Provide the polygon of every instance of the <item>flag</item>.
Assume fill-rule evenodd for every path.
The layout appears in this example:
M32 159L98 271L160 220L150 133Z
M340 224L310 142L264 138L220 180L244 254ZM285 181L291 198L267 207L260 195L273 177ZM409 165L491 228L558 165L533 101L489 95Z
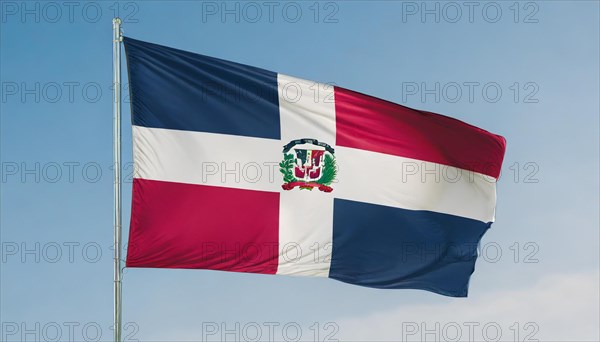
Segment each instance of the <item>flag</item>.
M494 220L497 182L505 150L505 138L449 117L413 109L344 88L297 78L250 66L132 39L124 38L129 78L133 128L134 170L131 220L126 267L204 269L282 275L327 277L355 285L391 289L409 288L426 290L449 296L466 297L469 280L475 265L479 241Z

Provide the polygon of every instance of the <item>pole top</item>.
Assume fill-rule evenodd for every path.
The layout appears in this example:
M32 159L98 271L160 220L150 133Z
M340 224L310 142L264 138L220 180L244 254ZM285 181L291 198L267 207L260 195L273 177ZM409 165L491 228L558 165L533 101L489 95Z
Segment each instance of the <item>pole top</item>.
M113 27L114 37L113 42L117 43L118 42L122 42L123 40L123 36L121 28L121 24L122 22L120 18L119 17L115 17L113 20Z

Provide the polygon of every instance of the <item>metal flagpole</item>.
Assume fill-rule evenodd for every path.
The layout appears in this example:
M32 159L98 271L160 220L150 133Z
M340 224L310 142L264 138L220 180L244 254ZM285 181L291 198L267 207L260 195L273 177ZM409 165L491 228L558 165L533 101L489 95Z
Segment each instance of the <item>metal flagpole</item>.
M121 164L121 80L120 55L122 38L121 31L121 18L113 18L113 80L114 92L113 117L113 147L114 169L114 342L121 342L122 317L121 286L122 267L121 269Z

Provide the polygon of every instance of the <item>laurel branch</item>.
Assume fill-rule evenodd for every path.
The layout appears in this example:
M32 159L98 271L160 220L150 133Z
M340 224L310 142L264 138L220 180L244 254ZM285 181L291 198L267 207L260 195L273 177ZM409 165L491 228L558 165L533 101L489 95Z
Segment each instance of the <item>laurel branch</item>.
M294 166L294 156L291 154L284 154L284 159L279 163L280 169L280 171L283 175L283 179L285 183L288 183L297 181L297 180L294 176L292 171Z

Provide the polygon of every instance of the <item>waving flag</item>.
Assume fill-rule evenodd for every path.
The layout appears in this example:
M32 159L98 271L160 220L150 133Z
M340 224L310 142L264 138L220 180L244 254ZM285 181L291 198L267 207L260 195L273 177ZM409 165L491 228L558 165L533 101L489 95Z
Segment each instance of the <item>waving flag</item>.
M245 65L127 38L125 40L131 94L135 172L127 267L206 269L271 274L327 277L353 284L377 288L409 288L426 290L449 296L466 296L477 255L478 242L494 220L497 182L505 149L504 138L449 117L412 109L340 87L309 81Z

